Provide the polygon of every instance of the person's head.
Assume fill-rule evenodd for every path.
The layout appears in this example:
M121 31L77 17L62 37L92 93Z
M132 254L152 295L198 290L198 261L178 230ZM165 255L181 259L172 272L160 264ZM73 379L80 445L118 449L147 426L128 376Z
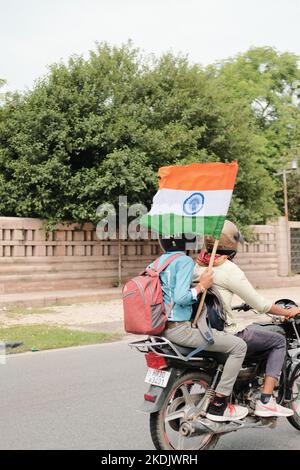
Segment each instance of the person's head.
M218 246L217 253L223 255L227 255L231 260L236 255L238 247L238 243L243 243L244 240L237 226L229 220L225 220L222 232L220 237ZM215 241L214 237L208 236L204 236L204 246L207 252L211 252Z
M164 252L181 251L186 252L190 250L194 250L196 247L196 236L192 234L177 234L172 236L168 236L160 235L159 238L159 242L160 246Z

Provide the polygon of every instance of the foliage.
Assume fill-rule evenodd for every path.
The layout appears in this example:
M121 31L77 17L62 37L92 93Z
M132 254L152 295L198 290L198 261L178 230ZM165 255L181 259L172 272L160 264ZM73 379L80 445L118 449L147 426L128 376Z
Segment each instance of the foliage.
M150 207L157 185L157 171L160 166L193 162L238 160L240 169L230 213L231 218L242 225L262 222L278 213L282 200L274 198L281 185L274 174L280 165L280 156L289 154L298 141L299 110L296 101L298 89L294 82L299 75L296 58L291 54L280 54L272 49L259 48L220 64L203 68L198 65L190 65L186 57L166 54L156 60L143 57L130 43L118 48L99 43L86 61L80 56L71 57L67 63L52 64L48 75L40 79L31 91L24 94L7 95L4 106L0 109L0 215L40 217L54 223L62 220L81 222L97 220L96 209L102 202L116 203L119 195L127 195L129 204L140 202Z
M261 148L258 158L260 162L272 177L274 182L277 186L276 199L277 206L283 211L283 200L282 179L275 174L284 168L289 169L291 161L298 158L299 162L300 150L300 71L297 56L288 52L280 53L269 47L254 48L243 54L210 68L214 76L225 86L231 88L241 108L251 109L258 134L264 139L264 144ZM293 207L291 217L300 217L299 199L295 199L297 191L290 191L290 203ZM299 188L300 182L300 175L295 173L290 181Z
M300 180L299 173L293 173L295 172L292 173L287 175L288 195L288 199L289 219L292 220L299 221L300 219Z

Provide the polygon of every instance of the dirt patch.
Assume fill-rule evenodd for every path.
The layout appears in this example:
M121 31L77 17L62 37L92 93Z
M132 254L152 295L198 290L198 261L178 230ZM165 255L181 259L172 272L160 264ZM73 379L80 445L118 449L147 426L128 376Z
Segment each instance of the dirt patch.
M123 325L123 313L122 302L121 299L102 302L95 302L67 305L59 305L42 308L33 308L19 307L10 309L6 308L0 309L0 327L39 325L58 326L84 331L113 333L114 332L124 334ZM280 298L291 298L299 302L299 288L294 288L268 289L259 290L259 293L268 299L273 300ZM238 319L248 321L250 317L254 322L265 322L271 319L264 315L259 315L251 312L241 312L237 314ZM237 304L242 303L240 299L236 297L233 300L233 304Z
M63 305L37 309L23 308L19 307L11 310L7 309L0 312L0 325L3 327L29 325L37 325L42 324L71 327L76 326L89 326L103 324L107 324L107 330L110 323L119 323L123 322L123 315L122 304L120 300L114 300L107 302L97 302L69 305Z

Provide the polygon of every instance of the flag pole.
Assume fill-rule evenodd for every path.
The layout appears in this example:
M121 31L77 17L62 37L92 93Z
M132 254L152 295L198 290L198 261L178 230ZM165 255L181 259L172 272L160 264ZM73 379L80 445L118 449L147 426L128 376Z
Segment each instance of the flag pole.
M195 328L196 328L197 324L197 322L201 314L203 307L207 291L206 288L202 294L200 302L194 319L192 323L192 327ZM216 239L214 243L212 252L208 268L209 272L213 271L212 270L213 265L215 257L219 242L219 239Z

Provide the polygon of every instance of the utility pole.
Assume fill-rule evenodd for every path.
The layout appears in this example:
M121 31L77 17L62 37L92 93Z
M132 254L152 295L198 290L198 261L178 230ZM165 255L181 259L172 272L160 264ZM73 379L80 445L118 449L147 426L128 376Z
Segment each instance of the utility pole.
M289 218L288 209L288 200L287 185L286 170L284 169L282 173L283 175L283 180L284 198L284 209L286 221L288 222Z
M288 272L290 275L291 269L291 253L290 234L289 223L288 202L287 181L286 172L287 174L286 169L283 169L282 173L283 177L283 181L284 199L284 212L285 216L286 232L287 243L288 259Z

